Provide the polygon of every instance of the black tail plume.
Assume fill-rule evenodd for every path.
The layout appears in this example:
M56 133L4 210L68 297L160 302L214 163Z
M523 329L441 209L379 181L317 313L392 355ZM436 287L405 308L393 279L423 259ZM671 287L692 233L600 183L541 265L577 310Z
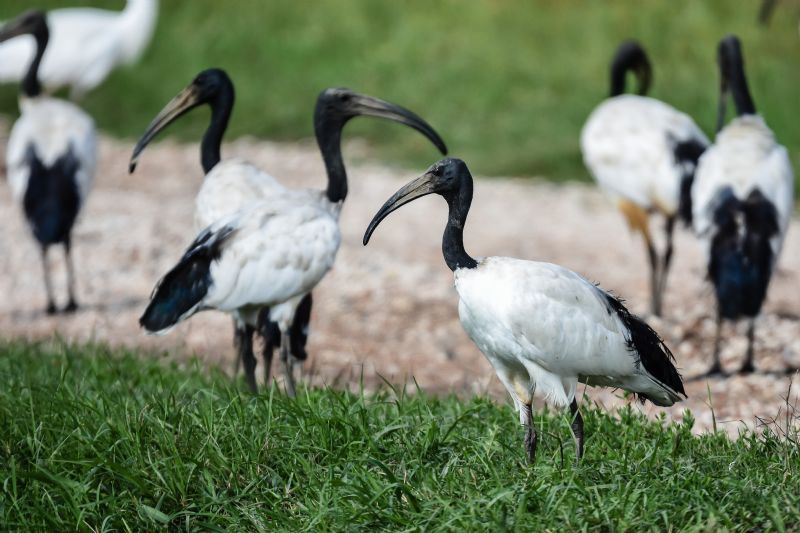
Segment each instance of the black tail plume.
M139 321L140 325L149 332L162 332L198 310L199 304L213 283L210 272L211 263L220 257L222 244L236 231L234 227L226 226L214 232L207 230L200 234L181 259L159 282L154 290L149 304Z
M755 317L760 311L765 298L772 272L774 254L769 240L778 233L777 212L771 202L757 189L753 190L744 201L739 200L729 188L720 193L714 215L715 230L711 244L708 274L715 287L719 313L722 318L736 319L742 316Z
M676 393L686 396L681 376L674 365L675 360L673 355L660 336L644 321L631 313L620 299L604 292L609 308L617 315L630 333L628 344L630 350L653 378ZM654 401L646 396L639 394L640 398L647 399L654 403Z

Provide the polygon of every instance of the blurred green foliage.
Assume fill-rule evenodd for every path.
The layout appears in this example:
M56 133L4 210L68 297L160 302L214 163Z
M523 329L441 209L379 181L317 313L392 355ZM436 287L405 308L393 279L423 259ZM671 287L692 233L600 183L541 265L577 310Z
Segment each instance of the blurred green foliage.
M718 82L715 57L717 40L731 31L742 38L752 91L758 108L790 152L796 168L800 165L800 128L796 127L800 98L800 38L798 34L799 4L780 2L769 28L756 24L759 2L703 1L557 1L515 2L504 0L464 2L456 0L387 2L374 0L319 0L314 2L250 0L163 0L155 39L139 65L120 69L82 102L104 130L130 139L139 135L156 112L201 69L214 65L227 69L237 86L237 103L228 138L249 134L282 141L312 137L311 117L316 94L327 86L346 86L403 104L427 118L443 135L453 154L466 159L476 173L492 175L543 175L556 180L589 178L580 161L578 139L581 126L592 108L607 95L608 63L617 45L625 38L639 38L650 53L656 71L653 95L691 114L709 134L714 127ZM349 127L349 135L367 136L381 158L415 168L424 167L438 156L424 139L402 128L364 119ZM208 115L198 112L173 131L186 140L198 139ZM30 0L4 0L0 5L0 18L8 18L31 4ZM1 87L0 112L16 114L15 88ZM77 0L40 0L39 7L52 8L81 3ZM122 8L122 1L92 3L112 9Z

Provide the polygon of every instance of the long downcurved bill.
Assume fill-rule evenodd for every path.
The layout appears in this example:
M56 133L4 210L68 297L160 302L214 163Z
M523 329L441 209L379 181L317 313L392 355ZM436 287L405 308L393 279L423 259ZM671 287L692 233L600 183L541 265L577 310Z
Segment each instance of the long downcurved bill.
M359 115L364 115L387 119L406 125L418 131L428 138L439 150L442 154L447 155L447 148L444 142L437 132L423 119L413 112L405 108L368 95L355 94L353 103L354 111Z
M133 151L129 164L129 173L133 173L136 167L140 154L153 138L162 130L175 120L199 104L199 96L195 87L192 84L184 89L169 102L159 113L149 125L144 133L137 143Z
M390 213L418 198L435 192L435 188L433 182L434 177L431 173L427 173L410 182L399 190L387 200L373 218L366 231L363 238L363 245L367 245L373 233L382 220L386 218Z

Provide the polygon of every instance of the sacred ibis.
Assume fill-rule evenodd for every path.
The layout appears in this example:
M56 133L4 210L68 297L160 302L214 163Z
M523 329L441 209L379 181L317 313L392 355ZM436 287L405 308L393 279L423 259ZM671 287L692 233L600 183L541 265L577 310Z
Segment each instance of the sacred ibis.
M534 461L537 439L532 419L531 404L534 393L538 392L551 404L563 408L569 406L573 417L572 425L578 460L583 453L583 423L575 397L578 383L621 388L660 406L670 406L686 395L670 351L659 336L643 321L629 312L620 300L577 274L558 265L501 257L472 258L463 246L463 231L473 194L472 177L464 161L448 158L435 163L425 174L406 185L385 202L369 224L363 239L365 246L380 222L396 209L420 197L433 193L441 195L448 203L449 213L442 241L444 260L454 274L460 320L468 335L489 360L512 399L526 430L525 445L529 460Z
M337 218L347 191L347 180L340 145L341 134L345 124L355 116L373 116L400 122L421 132L445 153L446 147L438 134L421 118L407 109L348 89L326 89L318 96L314 116L315 133L328 175L328 191L294 190L285 187L272 177L251 164L238 159L221 159L221 142L233 107L234 87L226 73L219 69L210 69L202 72L157 115L135 147L130 164L131 171L135 168L140 154L153 138L170 123L193 108L205 104L211 107L211 121L201 143L201 160L206 177L196 199L195 224L198 228L207 227L226 215L256 201L278 201L287 197L298 198L310 205L321 206ZM255 329L264 337L265 374L268 380L274 346L288 344L288 350L281 349L281 355L290 353L299 362L306 358L305 346L312 304L309 292L300 301L296 315L288 330L283 330L278 322L268 320L271 310L265 309L260 320L254 322L243 316L234 316L237 334L235 339L251 390L257 390L255 379L255 359L252 352L252 335ZM315 246L315 238L305 242L298 239L297 246ZM287 387L293 392L293 377L287 374ZM284 344L281 335L288 332L291 338ZM290 369L288 362L283 368Z
M127 0L126 6L121 12L91 8L69 8L50 11L46 16L51 35L50 45L42 61L39 77L45 88L51 92L65 86L71 87L70 97L76 99L81 97L104 81L112 69L121 64L131 64L139 58L152 37L158 9L158 0ZM35 41L27 37L19 37L0 45L0 82L17 82L21 80L36 51Z
M652 76L650 63L644 50L638 42L628 41L619 46L611 65L611 96L594 109L583 128L580 141L584 162L602 189L615 200L632 230L641 232L645 242L650 265L651 311L658 316L662 313L663 296L673 251L672 239L675 220L679 213L689 225L691 213L690 189L698 159L710 142L689 116L661 101L646 96ZM664 219L664 239L663 250L660 254L649 231L650 214L661 214ZM633 71L639 80L639 95L624 94L626 73Z
M68 280L68 302L63 310L68 313L77 309L74 267L71 254L71 233L75 220L89 193L95 173L96 151L96 135L93 120L73 103L43 95L38 77L39 65L48 44L48 27L44 13L40 11L27 11L0 29L0 43L19 35L32 34L36 43L36 51L21 84L20 105L21 115L11 129L6 155L7 175L13 198L22 205L28 223L41 248L47 303L46 310L48 314L56 313L47 255L50 245L60 244L64 246Z
M721 81L717 136L714 143L700 159L692 190L695 233L703 240L706 249L708 276L714 285L717 304L717 326L710 375L723 374L719 356L722 320L749 319L747 354L740 373L753 372L755 320L766 297L770 279L779 256L792 214L794 177L787 150L776 142L775 136L757 112L747 84L740 41L732 34L721 41L718 48L718 59ZM733 98L738 116L723 128L729 94Z

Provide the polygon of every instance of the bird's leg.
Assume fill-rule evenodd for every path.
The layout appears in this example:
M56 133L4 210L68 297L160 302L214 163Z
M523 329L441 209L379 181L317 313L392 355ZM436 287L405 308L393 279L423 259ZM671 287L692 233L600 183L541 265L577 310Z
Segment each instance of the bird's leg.
M281 355L281 359L284 365L284 369L286 385L286 391L288 396L294 398L296 394L293 371L293 364L292 360L290 335L286 331L281 331L280 349Z
M235 379L238 375L242 362L240 346L241 337L239 334L239 328L236 320L234 318L234 339L233 344L236 354L233 371L233 376Z
M237 323L236 332L237 339L236 343L238 347L239 351L238 355L242 362L244 369L246 382L250 390L253 394L257 393L258 389L255 377L256 360L253 351L253 327L246 324Z
M656 316L660 316L661 312L661 306L659 290L659 264L658 255L652 241L646 233L645 236L646 243L651 272L650 280L651 286L651 311Z
M272 360L275 348L279 346L281 337L279 329L270 322L270 312L269 308L265 308L259 313L258 322L258 329L263 341L262 355L264 363L264 383L268 386L270 385Z
M530 404L521 404L521 418L525 419L524 425L526 429L524 444L527 454L529 464L534 464L537 446L537 437L532 416L532 409Z
M579 463L583 455L584 445L584 433L583 420L578 408L577 402L574 397L570 407L571 418L572 416L571 427L576 445L576 465Z
M740 368L739 373L744 374L754 373L755 369L753 362L754 354L755 321L754 317L749 322L747 335L748 339L748 344L745 361L742 367Z
M659 315L663 304L663 299L666 286L666 282L671 263L673 252L673 233L675 221L675 216L667 216L665 224L665 250L662 259L662 263L658 280L658 299Z
M72 258L70 241L68 239L64 244L64 248L67 273L68 295L68 303L62 312L71 313L78 309L78 305L75 298L75 274L74 263Z
M43 263L44 281L47 301L46 312L48 315L52 315L56 313L56 308L54 300L47 255L47 247L42 245L41 251L42 265Z
M712 365L706 373L706 376L725 376L721 365L720 358L721 331L722 329L722 318L721 314L718 314L716 324L716 330L713 353L712 356Z

